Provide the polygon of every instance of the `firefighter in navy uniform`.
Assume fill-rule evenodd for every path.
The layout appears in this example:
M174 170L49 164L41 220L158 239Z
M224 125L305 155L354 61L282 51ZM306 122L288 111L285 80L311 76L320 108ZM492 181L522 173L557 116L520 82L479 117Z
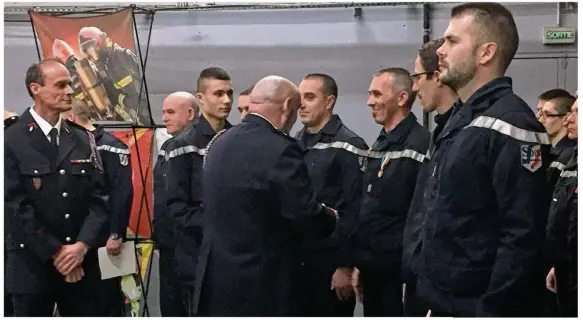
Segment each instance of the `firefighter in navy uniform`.
M576 145L572 157L561 172L554 191L550 209L553 220L549 220L548 236L548 244L551 248L551 263L553 267L547 277L547 288L556 293L560 315L564 317L577 317L578 301L578 228L578 173L577 166L578 158ZM565 121L568 129L568 138L575 141L578 137L578 101L576 101Z
M202 165L207 145L218 132L231 127L230 123L226 120L230 112L233 100L233 91L231 81L227 72L220 68L212 67L206 69L201 72L197 81L197 92L198 100L202 109L202 116L193 124L168 141L165 166L166 179L165 180L167 213L172 222L176 243L174 255L176 273L183 287L181 296L190 315L195 272L198 253L202 238Z
M97 249L106 243L108 235L108 195L103 177L103 168L93 135L68 124L59 114L70 109L73 91L70 86L70 75L65 66L57 60L48 59L33 65L28 69L25 82L29 93L34 100L34 106L23 113L19 120L5 131L5 211L7 258L6 283L7 291L13 295L14 316L52 316L56 302L61 316L107 316L101 300L95 297L94 291L101 286L101 277L97 257Z
M160 309L162 317L186 317L188 313L187 306L183 303L180 280L175 269L174 261L176 242L172 220L168 213L165 183L166 171L166 157L171 138L163 143L159 152L154 169L154 231L156 247L159 251L160 295ZM171 135L176 136L195 121L198 117L199 109L196 103L196 99L192 94L184 92L176 92L169 95L164 101L162 107L162 118L166 126L167 133Z
M408 71L400 68L390 68L381 70L375 74L370 84L368 104L371 108L374 120L383 127L369 154L368 166L364 174L365 188L357 225L351 241L355 246L355 263L359 271L364 297L364 316L369 317L403 316L401 264L403 251L403 236L405 224L415 188L418 173L422 166L429 142L429 133L418 122L411 110L416 95L412 91L413 82ZM357 293L361 286L357 284Z
M112 120L135 121L142 125L150 124L151 120L149 108L146 97L146 93L142 83L142 78L137 57L131 50L122 48L111 39L106 33L95 27L83 27L79 33L79 46L84 54L88 59L94 63L97 69L99 78L103 81L110 100L115 107L114 112L118 114L117 118Z
M12 299L11 295L6 292L6 287L5 285L4 292L5 292L4 297L5 295L4 302L5 306L4 311L4 316L8 317L13 315L13 312ZM5 109L4 114L4 129L8 128L18 120L18 115L12 112L6 111ZM4 262L6 262L6 254L7 252L6 243L5 241ZM5 276L6 274L6 264L5 266Z
M423 220L421 207L425 189L425 185L429 175L427 163L431 156L436 138L443 129L451 114L453 105L457 98L452 89L439 81L439 76L436 71L438 67L438 58L436 51L444 42L444 38L426 42L419 50L414 65L415 73L411 75L414 83L412 91L416 92L423 111L429 113L436 112L434 119L435 124L430 141L424 164L420 170L411 205L406 222L403 239L403 260L402 265L403 279L406 284L404 302L405 317L420 317L426 315L427 310L423 310L423 303L416 297L416 270L418 266L416 262L421 245L421 233Z
M573 155L574 148L577 144L577 140L569 139L566 126L564 124L566 117L575 101L575 97L569 96L558 97L546 101L542 104L538 120L544 125L552 144L549 174L549 186L553 189L561 172Z
M499 3L469 3L453 7L450 23L445 33L445 44L438 49L440 81L453 89L459 97L448 122L435 141L435 148L429 161L430 174L426 187L422 206L424 219L418 273L417 292L433 316L483 317L534 316L542 314L540 309L544 282L543 250L548 204L546 171L549 166L550 143L547 134L528 105L512 91L512 79L503 76L518 47L518 33L511 13Z
M341 218L335 233L327 240L306 238L303 245L302 274L302 284L304 288L302 295L301 316L325 316L329 317L344 316L353 316L355 301L351 281L352 270L347 244L348 237L355 225L362 196L363 174L368 148L365 141L345 126L338 115L333 115L333 108L338 95L338 89L334 79L325 74L308 74L299 85L302 102L299 111L299 118L305 126L295 137L306 151L304 159L319 202L328 204L340 212Z
M94 126L91 122L91 109L83 100L73 99L72 110L61 114L61 116L71 121L71 125L90 132L94 135L101 158L105 172L106 187L110 194L110 201L108 211L110 215L110 236L106 243L106 251L111 255L116 255L120 253L122 243L125 238L133 199L132 172L130 158L130 152L128 146L116 137L99 126ZM109 316L122 316L123 302L120 284L118 278L102 280L101 298L109 302Z

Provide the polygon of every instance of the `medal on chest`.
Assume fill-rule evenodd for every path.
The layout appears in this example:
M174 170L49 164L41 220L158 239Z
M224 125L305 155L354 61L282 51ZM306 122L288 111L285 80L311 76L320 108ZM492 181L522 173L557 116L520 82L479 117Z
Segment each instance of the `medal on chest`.
M381 161L381 165L378 173L378 177L381 178L383 176L384 170L388 164L390 159L387 153L386 155L382 157Z

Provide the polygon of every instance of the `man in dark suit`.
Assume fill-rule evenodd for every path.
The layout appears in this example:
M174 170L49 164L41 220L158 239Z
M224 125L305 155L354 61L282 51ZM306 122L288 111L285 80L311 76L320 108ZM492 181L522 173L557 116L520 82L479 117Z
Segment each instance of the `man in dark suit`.
M203 186L203 202L205 206L203 239L197 272L197 281L194 305L199 307L199 316L293 316L299 311L299 262L298 251L302 235L326 237L334 231L338 215L335 211L317 202L310 182L301 147L288 133L296 120L300 99L297 87L288 80L275 76L270 76L259 81L252 92L249 113L242 123L217 136L209 145L204 165Z
M104 186L103 169L93 135L86 131L70 125L60 117L60 113L70 110L73 91L70 86L70 75L65 66L58 61L49 59L33 65L28 69L25 82L30 95L34 100L34 106L27 110L14 125L5 130L5 224L7 255L5 284L8 292L13 295L14 316L51 316L56 302L61 316L102 316L105 310L100 299L95 299L93 290L101 284L96 248L105 245L108 235L108 214L106 208L109 200Z

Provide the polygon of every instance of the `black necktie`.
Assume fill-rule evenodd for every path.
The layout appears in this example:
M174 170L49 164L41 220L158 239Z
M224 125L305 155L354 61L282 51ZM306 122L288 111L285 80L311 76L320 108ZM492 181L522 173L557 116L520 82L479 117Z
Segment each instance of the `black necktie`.
M58 132L56 128L53 128L49 133L50 138L52 146L53 145L56 151L58 148L57 140Z

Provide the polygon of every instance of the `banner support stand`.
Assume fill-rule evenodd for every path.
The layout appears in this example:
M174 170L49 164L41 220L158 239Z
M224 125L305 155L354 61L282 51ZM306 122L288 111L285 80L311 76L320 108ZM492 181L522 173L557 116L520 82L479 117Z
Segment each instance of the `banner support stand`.
M140 62L142 69L142 79L138 96L141 97L142 93L142 86L146 94L146 99L148 106L150 109L150 123L154 123L151 111L147 85L145 73L146 73L145 65L146 65L142 55L141 47L139 39L139 35L136 21L135 17L135 13L136 5L131 3L130 7L132 10L132 17L135 33L136 34L137 50L140 58ZM149 48L154 16L156 15L152 13L152 17L150 21L150 27L147 44ZM135 111L139 114L141 99L138 99L138 105ZM146 52L148 52L148 47Z
M39 45L38 43L38 39L36 34L36 30L35 29L34 24L31 13L33 9L29 9L28 12L29 17L33 33L35 44L39 61L42 61L42 58Z

